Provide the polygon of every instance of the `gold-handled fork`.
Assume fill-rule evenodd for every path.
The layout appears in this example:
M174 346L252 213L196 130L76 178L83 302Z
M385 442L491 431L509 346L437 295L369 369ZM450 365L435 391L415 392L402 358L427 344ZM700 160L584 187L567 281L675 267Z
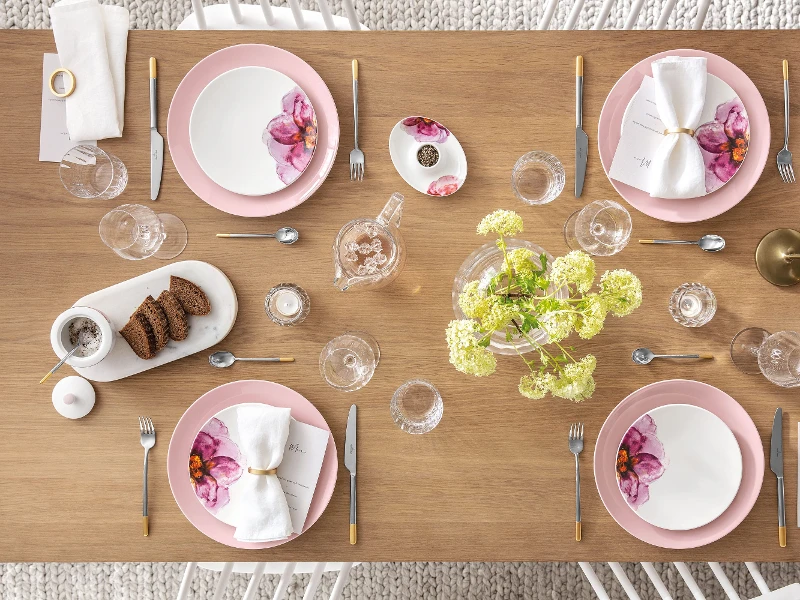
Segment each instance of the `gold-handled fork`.
M578 458L583 449L584 444L583 439L584 431L584 427L583 423L575 423L570 425L569 436L569 450L575 457L576 483L576 541L581 541L582 534L581 529L580 487L580 480L579 463Z
M788 60L783 60L784 97L785 119L785 140L784 145L777 156L777 164L780 176L785 183L795 183L795 178L792 163L792 153L788 150L789 136L789 118L790 114L789 99L788 64Z
M153 423L150 417L143 417L139 416L140 436L140 441L145 451L143 473L143 532L144 536L149 536L148 498L148 463L150 449L155 445L156 439L156 434Z
M354 121L354 148L350 154L350 179L355 180L362 181L364 176L365 164L365 157L363 151L358 148L358 122L359 118L358 113L358 61L353 59L352 63L353 85Z

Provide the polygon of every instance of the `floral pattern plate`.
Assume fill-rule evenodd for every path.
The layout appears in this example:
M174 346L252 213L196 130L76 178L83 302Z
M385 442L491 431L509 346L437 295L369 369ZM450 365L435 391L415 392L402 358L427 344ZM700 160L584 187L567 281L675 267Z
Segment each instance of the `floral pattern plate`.
M192 110L189 127L191 148L198 163L209 178L228 191L248 196L262 196L282 190L296 180L310 164L317 144L317 120L315 111L304 91L287 75L265 67L249 66L232 69L220 75L208 84L198 97Z
M669 404L647 412L635 421L625 434L617 450L616 473L618 487L629 507L648 523L667 530L684 531L701 527L715 520L730 506L737 494L742 478L742 453L733 432L720 418L705 409L686 404Z
M443 197L451 195L461 188L467 176L467 160L463 148L450 130L437 121L421 116L410 116L398 122L390 133L389 146L391 159L400 176L412 187L418 191L431 196Z

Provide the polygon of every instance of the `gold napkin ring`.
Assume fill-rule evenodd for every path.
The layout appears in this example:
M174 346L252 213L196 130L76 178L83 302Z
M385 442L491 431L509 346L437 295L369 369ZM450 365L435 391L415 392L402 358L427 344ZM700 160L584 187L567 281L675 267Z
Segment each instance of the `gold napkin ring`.
M275 475L277 472L277 468L271 469L261 469L250 467L248 467L248 473L255 475Z
M665 129L663 133L664 135L675 134L687 134L694 137L695 131L694 129L686 128L674 128L670 129Z
M49 87L51 92L58 98L65 98L71 95L74 91L76 87L76 80L74 74L68 69L61 67L51 73L49 81ZM57 92L54 85L55 79L59 73L63 73L65 76L69 76L70 82L69 87L66 86L66 80L65 83L65 92L61 93Z

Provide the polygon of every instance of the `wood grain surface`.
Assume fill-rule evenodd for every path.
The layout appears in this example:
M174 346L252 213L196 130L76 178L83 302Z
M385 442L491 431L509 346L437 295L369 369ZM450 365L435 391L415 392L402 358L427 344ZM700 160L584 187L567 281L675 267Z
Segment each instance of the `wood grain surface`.
M122 196L110 202L73 199L60 184L56 164L37 162L43 52L55 51L51 32L0 31L0 114L2 118L0 308L2 474L0 512L0 561L62 561L305 560L350 561L798 560L796 392L736 371L728 356L729 340L741 328L798 329L799 288L779 289L760 279L752 258L758 239L773 228L798 225L798 186L782 185L773 162L783 134L782 58L800 66L800 32L490 32L404 33L130 32L124 138L100 143L127 164L131 181ZM618 197L602 171L596 148L597 121L607 92L629 67L654 52L689 47L715 52L739 65L757 85L767 104L772 126L770 158L758 185L735 209L708 222L684 225L662 223L633 210L634 237L695 239L705 233L721 233L729 243L723 254L708 255L695 248L631 245L617 256L597 259L599 270L626 267L642 277L645 303L631 318L608 320L605 331L591 342L574 341L580 351L598 355L597 392L587 403L522 399L515 390L522 366L516 357L501 358L497 375L480 379L459 374L450 366L443 332L451 317L451 281L462 260L483 241L473 229L482 216L497 208L515 209L525 217L526 237L557 255L567 251L561 232L565 218L590 200ZM52 384L71 373L65 367L44 386L36 383L56 361L48 341L52 319L83 295L162 266L161 261L124 262L101 243L96 226L104 213L120 203L149 203L148 57L159 59L160 128L164 135L171 96L187 70L212 51L244 42L274 44L299 55L318 71L336 99L342 128L339 154L330 176L313 197L287 214L261 219L238 218L216 210L189 192L167 155L160 198L153 208L178 215L189 228L189 244L180 259L206 260L226 272L238 292L240 316L220 347L241 355L295 355L296 364L235 366L222 372L209 366L206 351L121 381L95 385L98 401L89 417L67 421L52 410ZM717 386L736 398L751 414L768 452L772 416L777 405L785 409L788 548L778 548L775 479L767 469L761 496L747 519L729 536L705 548L671 552L639 542L619 527L604 509L592 480L594 439L610 410L628 394L646 384L670 378L691 378ZM210 541L183 517L170 492L165 466L170 435L187 406L209 389L232 380L265 378L291 387L313 401L327 420L341 449L349 404L359 404L359 543L348 544L348 479L342 465L333 499L319 522L298 540L270 551L238 551ZM402 227L409 251L405 271L391 287L378 292L336 292L329 249L340 226L352 218L376 215L394 190L407 195ZM461 141L470 162L464 188L451 198L433 199L409 189L391 165L386 141L395 122L412 113L443 121ZM382 360L370 385L350 395L332 390L320 378L317 360L326 341L351 328L372 332L382 347ZM568 173L564 194L546 207L526 207L515 199L508 182L517 157L535 148L559 155ZM445 407L441 425L429 435L413 436L397 430L388 413L392 391L412 376L429 379L442 391ZM671 290L687 281L703 282L716 292L720 308L711 324L694 331L675 324L666 309ZM269 288L282 280L300 283L312 296L311 316L300 327L280 328L266 318L262 303ZM591 140L584 197L573 198L574 68L577 53L585 57L584 127ZM159 434L150 465L151 537L141 536L141 450L136 416L150 415ZM367 166L363 184L348 181L348 153L352 146L351 59L360 59L360 138ZM567 446L568 425L575 420L586 422L587 445L581 457L583 542L574 542L574 468ZM716 360L633 366L629 353L639 345L665 351L711 351ZM216 239L215 232L272 231L285 224L299 228L303 240L291 248L266 240Z

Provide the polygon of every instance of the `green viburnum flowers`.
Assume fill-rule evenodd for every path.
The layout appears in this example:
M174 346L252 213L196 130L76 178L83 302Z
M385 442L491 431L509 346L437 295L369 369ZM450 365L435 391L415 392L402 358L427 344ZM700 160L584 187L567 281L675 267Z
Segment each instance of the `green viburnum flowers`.
M505 239L523 231L523 219L513 211L498 210L484 218L476 229L480 235L496 234L498 247L504 255L502 271L484 285L477 281L470 282L463 289L457 302L467 319L451 321L446 331L451 363L461 372L477 376L488 376L496 371L496 357L489 349L492 333L499 331L509 340L532 344L539 356L531 360L520 354L530 371L520 379L519 391L525 398L540 399L549 394L576 402L590 398L595 389L593 375L597 360L592 354L576 360L573 356L574 349L560 345L574 330L581 339L589 339L601 332L607 314L619 317L631 314L642 303L642 286L638 278L627 270L606 271L600 278L599 291L591 293L596 277L595 263L589 255L581 251L574 251L554 260L548 268L546 255L537 256L527 248L508 250ZM531 332L536 329L544 330L555 350L533 342ZM548 291L551 287L564 293Z

